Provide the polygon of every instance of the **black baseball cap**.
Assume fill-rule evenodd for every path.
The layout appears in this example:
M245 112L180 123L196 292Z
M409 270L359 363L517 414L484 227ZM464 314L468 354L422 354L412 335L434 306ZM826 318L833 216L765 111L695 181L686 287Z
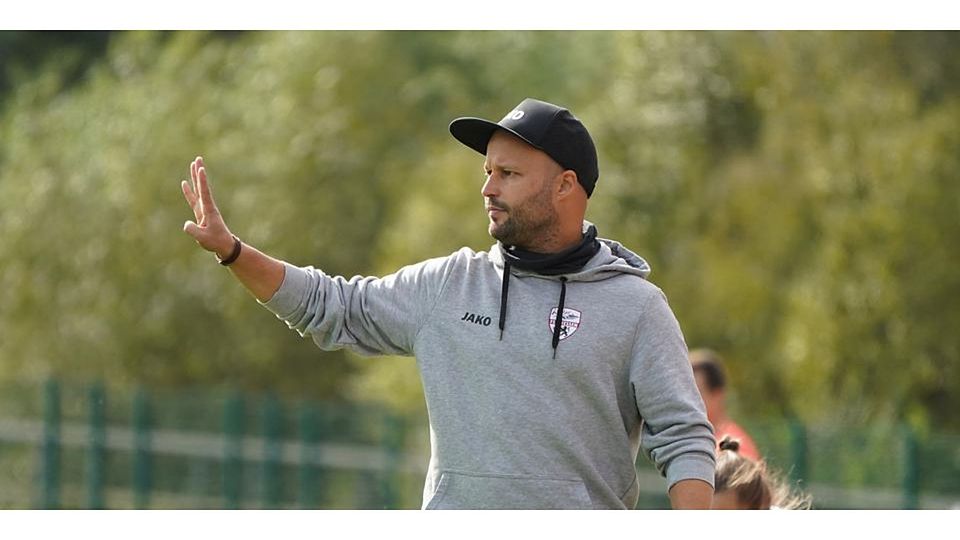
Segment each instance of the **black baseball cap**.
M497 123L474 117L455 118L448 127L452 135L463 144L486 156L489 139L498 128L507 131L548 155L564 168L576 172L578 180L589 197L592 193L599 175L596 148L585 126L569 110L544 101L526 98Z

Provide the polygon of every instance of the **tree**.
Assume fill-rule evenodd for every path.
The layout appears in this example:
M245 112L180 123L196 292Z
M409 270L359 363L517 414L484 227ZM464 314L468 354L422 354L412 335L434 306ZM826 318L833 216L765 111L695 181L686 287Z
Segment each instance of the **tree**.
M385 274L414 261L448 254L464 244L480 251L488 247L480 194L480 157L449 138L445 126L457 115L497 118L526 96L565 104L589 126L600 150L600 179L587 214L603 236L620 240L652 262L652 281L666 292L691 346L713 346L727 357L741 405L753 411L798 415L808 420L909 420L917 425L960 427L952 412L960 405L959 279L956 272L958 142L960 60L943 52L958 48L956 32L258 32L236 34L123 32L75 78L77 64L52 62L22 74L3 102L0 141L0 377L15 378L55 373L172 385L220 383L308 396L385 399L410 410L422 408L413 360L360 360L342 353L325 353L295 337L255 303L178 229L189 215L176 186L195 154L204 154L221 207L232 229L246 241L297 265L314 264L331 274Z

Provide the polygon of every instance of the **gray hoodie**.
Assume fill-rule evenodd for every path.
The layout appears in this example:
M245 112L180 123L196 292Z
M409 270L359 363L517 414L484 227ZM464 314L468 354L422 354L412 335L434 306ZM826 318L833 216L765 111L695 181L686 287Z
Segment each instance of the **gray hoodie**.
M301 268L286 264L283 284L265 306L303 336L310 336L322 350L346 348L362 354L416 355L430 420L431 456L423 494L423 509L548 508L633 509L639 492L634 463L640 446L671 486L682 479L699 479L713 485L715 441L687 359L687 350L678 324L661 290L645 279L651 270L645 261L616 242L601 239L601 249L578 273L568 274L561 337L555 354L552 347L553 327L561 286L558 276L543 276L512 268L503 337L498 329L503 263L498 245L480 254L465 247L447 257L417 263L384 277L331 277L312 267Z

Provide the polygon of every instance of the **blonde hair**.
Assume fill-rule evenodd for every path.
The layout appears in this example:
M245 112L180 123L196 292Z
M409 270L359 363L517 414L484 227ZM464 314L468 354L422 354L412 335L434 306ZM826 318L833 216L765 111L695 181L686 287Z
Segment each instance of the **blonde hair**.
M733 491L736 495L738 502L748 509L810 509L812 502L810 495L794 492L778 473L769 469L764 461L755 461L739 454L740 442L727 436L719 443L720 453L718 457L715 478L715 492Z

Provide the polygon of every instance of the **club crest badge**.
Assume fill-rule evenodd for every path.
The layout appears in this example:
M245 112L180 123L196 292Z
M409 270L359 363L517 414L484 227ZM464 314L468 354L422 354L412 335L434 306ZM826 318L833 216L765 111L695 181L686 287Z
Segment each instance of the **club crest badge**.
M561 341L572 335L579 327L581 319L581 312L577 310L569 308L564 308L563 312L559 337ZM548 319L548 326L552 335L554 330L557 313L557 308L553 308L550 313Z

